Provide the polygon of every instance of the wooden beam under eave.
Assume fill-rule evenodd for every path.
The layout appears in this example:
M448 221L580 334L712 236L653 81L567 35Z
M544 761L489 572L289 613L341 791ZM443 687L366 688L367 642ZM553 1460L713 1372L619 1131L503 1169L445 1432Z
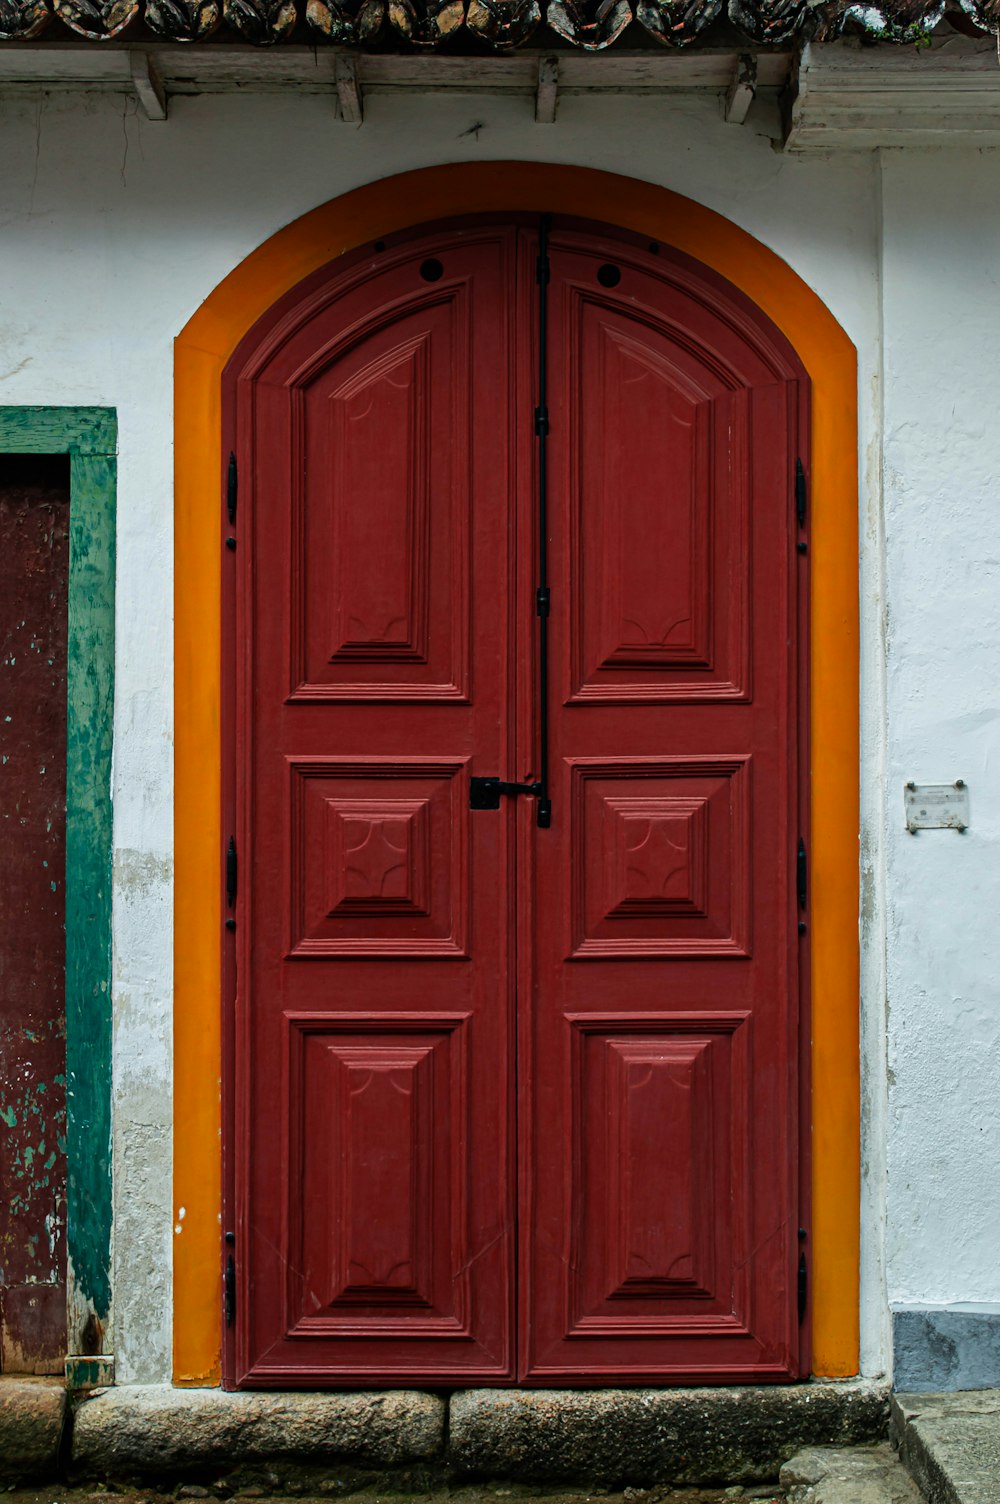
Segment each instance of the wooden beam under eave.
M364 120L363 101L358 73L357 58L350 54L337 54L335 61L335 82L338 99L340 119L345 122L360 125Z
M144 51L134 50L129 53L130 70L133 87L140 107L146 119L153 121L166 121L168 112L166 92L162 81L148 54Z
M558 100L559 65L557 57L550 56L539 58L535 102L535 122L542 124L551 124L555 122Z
M757 79L757 62L755 57L748 53L740 53L737 58L731 83L726 95L724 111L726 123L743 125L756 95Z

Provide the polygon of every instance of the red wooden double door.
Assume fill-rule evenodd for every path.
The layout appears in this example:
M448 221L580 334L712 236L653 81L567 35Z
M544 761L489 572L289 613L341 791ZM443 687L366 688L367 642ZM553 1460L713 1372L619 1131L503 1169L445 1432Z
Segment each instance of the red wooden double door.
M805 563L796 518L796 464L806 436L807 382L789 347L732 287L678 254L604 229L554 221L547 253L547 728L542 727L539 640L540 339L539 223L469 221L376 244L305 282L249 336L229 367L227 435L239 467L238 505L230 536L233 767L228 810L240 865L231 928L226 1259L231 1256L229 1382L252 1385L663 1382L794 1378L805 1362L798 1289L803 1219L799 844ZM535 796L501 795L498 810L469 807L472 777L534 782L547 730L552 824L539 829Z

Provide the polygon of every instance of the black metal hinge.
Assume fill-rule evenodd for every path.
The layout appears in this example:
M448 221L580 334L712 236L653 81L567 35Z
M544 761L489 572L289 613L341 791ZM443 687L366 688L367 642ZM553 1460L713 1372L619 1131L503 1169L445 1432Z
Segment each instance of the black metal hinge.
M801 911L805 911L807 906L808 890L808 876L807 853L804 840L800 838L798 844L796 862L796 890L798 906ZM807 925L804 918L800 918L798 922L798 933L801 937L807 933Z
M796 462L795 491L795 499L796 517L799 528L804 528L806 520L807 502L807 487L806 478L802 462L799 458Z
M226 1261L224 1275L224 1315L226 1327L231 1327L235 1324L236 1314L236 1275L234 1254L230 1252ZM231 1231L225 1234L227 1245L235 1242L235 1236Z
M237 470L237 463L235 454L231 451L228 465L226 489L226 500L227 514L230 527L234 527L236 518L238 485ZM236 549L236 537L231 535L225 538L226 547L231 551Z
M800 1253L798 1267L797 1290L797 1300L798 1318L800 1325L804 1321L808 1305L808 1269L806 1255L803 1249Z
M798 845L796 867L796 889L799 908L805 910L807 906L807 882L808 878L807 863L807 853L804 840L800 837Z
M237 852L235 838L231 835L227 850L226 859L226 890L227 906L231 909L235 904L237 893L237 877L238 873Z
M232 451L229 456L226 492L227 514L230 525L235 525L237 506L238 482L237 463L235 455Z

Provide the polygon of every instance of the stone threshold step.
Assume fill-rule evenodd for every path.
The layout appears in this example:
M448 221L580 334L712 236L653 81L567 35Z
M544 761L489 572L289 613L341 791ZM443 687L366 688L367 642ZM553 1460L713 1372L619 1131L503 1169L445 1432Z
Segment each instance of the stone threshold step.
M783 1462L804 1446L862 1444L886 1436L889 1390L882 1382L857 1380L777 1386L639 1390L465 1390L449 1396L415 1391L242 1393L127 1384L73 1400L68 1444L62 1440L62 1468L70 1478L214 1477L232 1468L281 1463L297 1468L351 1467L364 1476L414 1474L426 1483L478 1478L615 1486L669 1483L712 1485L765 1482L776 1478ZM7 1483L58 1475L66 1395L57 1386L0 1379L0 1475Z

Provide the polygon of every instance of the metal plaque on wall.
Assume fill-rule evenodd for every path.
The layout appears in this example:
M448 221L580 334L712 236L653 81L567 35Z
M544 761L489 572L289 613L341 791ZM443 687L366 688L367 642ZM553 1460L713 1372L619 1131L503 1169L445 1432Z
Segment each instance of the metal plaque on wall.
M904 800L907 830L912 834L922 829L952 829L962 832L969 826L969 790L963 779L950 784L934 784L920 785L909 781L904 788Z

